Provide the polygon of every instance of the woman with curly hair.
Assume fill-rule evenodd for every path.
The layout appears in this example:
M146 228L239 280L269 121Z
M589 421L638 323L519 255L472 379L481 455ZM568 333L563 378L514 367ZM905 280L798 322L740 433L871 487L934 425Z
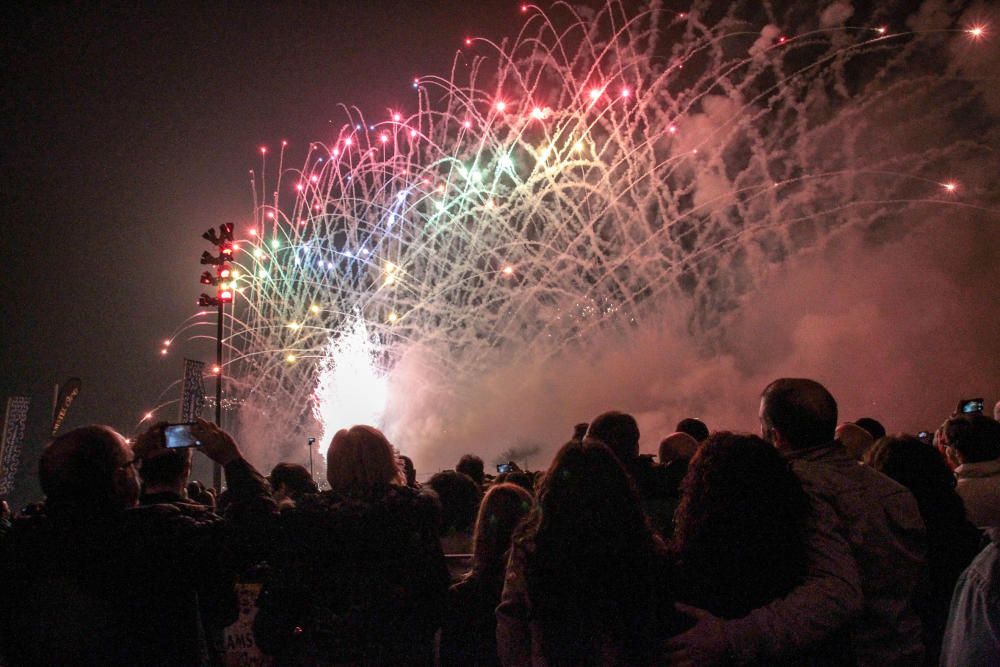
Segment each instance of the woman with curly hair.
M633 483L613 453L603 443L571 441L560 450L540 486L537 503L514 539L501 602L496 611L498 651L504 665L525 666L647 665L655 663L660 640L670 634L662 619L672 618L672 598L664 588L665 547L649 528Z
M670 551L676 557L678 593L682 600L724 618L738 618L791 591L804 577L807 563L806 534L810 510L809 500L800 482L783 457L769 444L754 435L719 432L710 436L693 458L682 486L682 497L675 516L675 532Z

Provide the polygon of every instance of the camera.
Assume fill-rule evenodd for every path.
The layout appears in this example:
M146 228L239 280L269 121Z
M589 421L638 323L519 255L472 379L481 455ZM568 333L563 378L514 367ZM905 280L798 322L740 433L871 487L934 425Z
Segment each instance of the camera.
M165 447L169 449L184 448L196 446L201 446L202 442L193 435L191 429L195 424L194 422L186 423L168 424L164 429L164 435Z
M498 474L508 473L513 471L513 464L510 462L504 463L497 464L497 470Z
M316 441L316 437L308 437L307 441L307 445L310 446L314 445Z

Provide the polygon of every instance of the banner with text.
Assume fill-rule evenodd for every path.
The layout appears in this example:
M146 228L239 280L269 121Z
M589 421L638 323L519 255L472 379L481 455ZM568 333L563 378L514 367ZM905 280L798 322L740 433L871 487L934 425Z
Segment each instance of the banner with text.
M13 489L27 423L27 416L31 398L24 396L8 397L5 413L2 438L0 442L0 495L11 493Z
M184 371L182 387L180 422L193 422L196 417L200 417L205 403L205 388L203 378L205 363L188 359L184 359Z
M82 382L80 378L76 377L71 377L64 382L61 387L54 408L54 413L51 434L54 437L61 426L70 406L78 395L82 387Z

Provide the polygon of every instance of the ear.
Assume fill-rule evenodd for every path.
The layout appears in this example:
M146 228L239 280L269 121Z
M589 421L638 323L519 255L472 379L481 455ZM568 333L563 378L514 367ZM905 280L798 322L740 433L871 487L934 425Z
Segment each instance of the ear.
M769 431L769 440L776 449L780 451L785 451L789 449L789 444L787 439L782 435L780 431L772 427Z
M135 506L138 502L140 491L139 481L134 466L118 467L114 473L113 482L115 497L120 498L126 507L130 507Z

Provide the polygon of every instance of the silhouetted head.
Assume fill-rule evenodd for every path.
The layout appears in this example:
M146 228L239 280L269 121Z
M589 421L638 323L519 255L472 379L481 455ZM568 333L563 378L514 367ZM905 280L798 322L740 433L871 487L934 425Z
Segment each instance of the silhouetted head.
M946 421L944 429L948 446L958 453L961 463L979 463L1000 458L1000 422L978 413L958 414Z
M672 543L683 562L702 575L697 579L705 586L722 592L722 598L740 601L747 609L727 608L726 613L743 613L787 592L806 573L806 536L810 511L809 499L788 462L774 447L755 435L724 432L715 432L701 445L690 463L682 485L682 497L675 514L676 529ZM712 598L713 594L707 591L694 591Z
M640 432L636 420L631 415L617 411L610 411L600 415L591 422L585 438L600 440L613 452L620 462L625 463L631 462L638 457Z
M121 435L108 426L92 425L71 430L53 439L43 451L39 465L39 479L46 498L46 508L52 515L67 514L86 517L106 515L136 505L139 494L139 484L131 449Z
M690 460L694 455L698 447L698 441L688 433L682 432L676 432L669 435L661 441L659 448L659 459L660 463L666 463L675 460Z
M395 453L391 445L384 435L376 428L364 425L357 425L347 429L342 429L333 436L327 455L327 477L332 490L351 496L363 496L384 491L389 485L402 484L404 479L399 469Z
M570 441L560 449L539 487L536 505L515 538L515 548L525 549L525 580L541 636L541 648L549 664L570 665L593 664L592 644L586 639L604 632L617 633L628 652L639 650L649 638L641 636L642 618L648 608L646 601L660 570L655 564L658 541L651 533L631 478L616 455L600 441L590 438L584 441ZM634 654L627 664L648 664L646 659ZM613 619L607 616L608 609L615 609Z
M709 437L709 430L706 424L699 419L695 418L684 418L675 426L675 431L688 434L699 443L700 443Z
M589 423L583 422L574 425L572 440L582 440L586 435L589 427Z
M268 479L275 497L279 499L286 498L295 499L305 494L318 492L318 486L304 466L297 464L284 462L276 465L272 470Z
M868 431L854 423L847 422L838 426L835 432L836 437L844 446L849 456L861 462L867 450L876 442Z
M481 495L481 487L465 474L455 471L445 471L434 474L426 484L435 491L441 501L443 530L447 532L453 530L461 532L469 531L473 525Z
M483 497L476 520L473 541L473 562L470 576L491 575L502 575L507 562L507 554L509 550L514 530L531 509L533 504L533 496L518 485L502 482L491 487Z
M784 378L775 381L766 387L762 395L759 415L764 439L780 449L797 450L825 444L834 440L837 421L837 404L830 392L818 382L810 379Z
M186 488L187 482L191 472L191 460L192 456L190 448L180 448L176 449L162 449L142 459L139 471L140 478L147 488L154 487L166 487L175 488L179 491Z
M863 417L853 422L855 424L863 429L871 435L874 441L886 436L886 430L882 424L874 418L868 417Z
M406 485L410 487L416 487L416 472L415 467L411 458L405 455L399 455L399 459L405 478Z
M456 467L456 471L466 475L479 485L482 485L485 481L484 461L479 457L471 454L467 454L462 456Z

